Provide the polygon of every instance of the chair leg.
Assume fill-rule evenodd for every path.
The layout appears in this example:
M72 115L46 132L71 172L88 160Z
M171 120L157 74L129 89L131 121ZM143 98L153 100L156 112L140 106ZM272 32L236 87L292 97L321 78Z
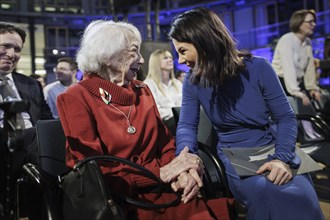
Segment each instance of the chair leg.
M28 178L26 177L22 177L18 179L16 183L16 218L14 219L19 220L20 220L20 195L21 185L28 182Z

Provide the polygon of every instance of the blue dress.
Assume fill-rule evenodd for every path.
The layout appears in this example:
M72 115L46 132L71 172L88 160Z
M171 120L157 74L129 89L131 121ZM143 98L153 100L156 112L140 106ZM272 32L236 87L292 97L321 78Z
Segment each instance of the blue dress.
M254 147L275 144L275 154L270 156L269 159L279 159L290 164L294 164L297 129L297 122L293 111L285 95L277 77L268 60L260 57L255 57L244 61L248 69L237 77L225 81L222 87L203 88L192 84L186 79L183 84L183 99L176 136L177 148L177 155L187 145L192 152L197 152L197 131L199 120L200 104L215 128L218 139L217 150L219 158L223 161L231 190L235 198L247 207L247 219L260 220L272 219L287 220L300 219L298 220L324 219L318 200L309 175L296 175L289 183L279 186L274 184L261 175L240 179L221 149L227 147Z

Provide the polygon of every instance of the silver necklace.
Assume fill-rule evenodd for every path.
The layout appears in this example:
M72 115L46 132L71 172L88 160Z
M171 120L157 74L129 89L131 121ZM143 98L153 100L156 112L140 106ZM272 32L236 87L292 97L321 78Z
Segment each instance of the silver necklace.
M128 125L127 131L129 134L133 134L136 133L136 128L133 126L131 124L129 120L130 114L131 114L132 106L131 104L130 107L128 115L126 117L126 114L122 111L110 103L109 104L122 114L127 119Z

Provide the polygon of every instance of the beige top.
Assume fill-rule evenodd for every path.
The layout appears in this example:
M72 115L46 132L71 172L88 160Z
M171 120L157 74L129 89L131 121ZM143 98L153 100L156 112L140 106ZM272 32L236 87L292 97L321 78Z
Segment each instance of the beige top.
M302 43L300 40L293 32L289 32L281 37L278 42L275 49L272 65L279 77L283 77L287 91L293 96L302 97L304 96L299 85L302 81L304 79L305 88L308 90L314 89L319 90L319 87L317 85L317 81L315 68L313 60L314 59L313 54L311 42L309 38L306 38Z

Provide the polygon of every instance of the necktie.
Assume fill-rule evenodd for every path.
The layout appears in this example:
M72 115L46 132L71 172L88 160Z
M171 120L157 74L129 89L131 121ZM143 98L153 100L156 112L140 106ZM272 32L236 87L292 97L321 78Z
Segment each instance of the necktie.
M11 86L9 85L8 80L9 80L7 76L0 76L0 93L1 97L0 98L0 102L7 102L17 100L19 100L15 92Z
M10 102L20 100L17 95L14 89L10 86L9 82L9 78L6 76L0 76L0 103L6 102ZM21 113L17 113L16 116L16 123L20 125L23 130L25 126L24 120ZM1 115L3 114L1 109ZM2 117L1 120L3 119Z

